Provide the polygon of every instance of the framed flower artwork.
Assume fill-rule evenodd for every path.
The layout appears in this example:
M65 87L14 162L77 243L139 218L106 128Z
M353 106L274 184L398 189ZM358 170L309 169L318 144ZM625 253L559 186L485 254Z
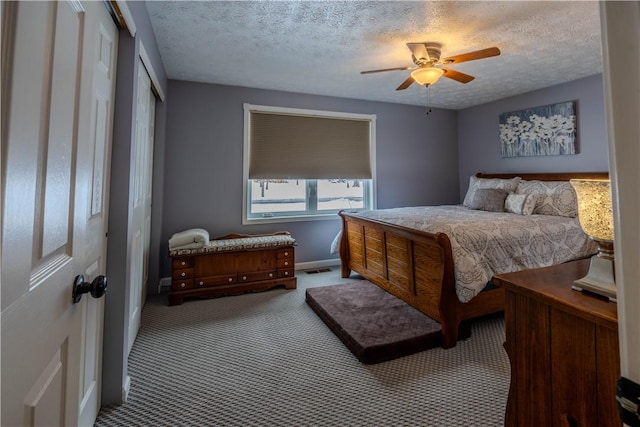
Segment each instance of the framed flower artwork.
M571 155L576 154L576 125L575 102L570 101L561 103L500 114L499 119L499 128L502 157L542 156L553 155Z

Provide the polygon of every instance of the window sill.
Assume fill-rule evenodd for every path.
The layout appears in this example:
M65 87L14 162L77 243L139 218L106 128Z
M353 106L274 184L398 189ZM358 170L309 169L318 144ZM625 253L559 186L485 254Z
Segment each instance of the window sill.
M338 213L328 213L326 214L309 215L289 216L279 216L255 218L243 218L242 225L248 225L272 223L280 223L301 222L316 221L335 220L340 219ZM352 212L348 210L344 211Z

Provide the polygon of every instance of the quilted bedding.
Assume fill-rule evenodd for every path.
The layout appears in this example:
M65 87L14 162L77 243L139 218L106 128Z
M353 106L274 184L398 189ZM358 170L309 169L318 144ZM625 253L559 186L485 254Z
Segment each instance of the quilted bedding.
M431 233L441 232L447 234L451 242L455 274L457 296L461 302L468 302L483 289L493 276L497 274L553 265L590 256L598 252L595 243L582 231L577 218L548 215L520 215L509 213L474 210L461 205L412 207L362 211L356 215Z

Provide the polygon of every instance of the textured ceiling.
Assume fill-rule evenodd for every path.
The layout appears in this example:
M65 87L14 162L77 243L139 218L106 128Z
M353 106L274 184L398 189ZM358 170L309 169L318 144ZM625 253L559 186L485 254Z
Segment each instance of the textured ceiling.
M602 72L599 9L597 1L540 2L378 1L197 1L146 1L147 7L168 77L174 79L416 105L427 105L427 90L415 83L403 92L394 89L408 77L410 70L361 75L359 71L413 65L407 42L432 41L442 43L442 58L494 46L503 51L500 56L455 65L450 68L475 76L475 80L466 84L443 78L431 87L429 105L442 108L461 109L596 74Z

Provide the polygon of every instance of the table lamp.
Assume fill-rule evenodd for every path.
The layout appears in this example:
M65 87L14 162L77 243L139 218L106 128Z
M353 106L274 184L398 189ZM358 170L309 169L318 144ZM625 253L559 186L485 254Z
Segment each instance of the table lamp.
M578 218L582 229L598 246L598 253L591 258L589 270L586 276L575 281L572 289L579 291L587 291L606 297L613 302L617 302L614 266L614 250L613 246L614 234L610 180L606 179L573 179L569 181L576 192L578 204Z

